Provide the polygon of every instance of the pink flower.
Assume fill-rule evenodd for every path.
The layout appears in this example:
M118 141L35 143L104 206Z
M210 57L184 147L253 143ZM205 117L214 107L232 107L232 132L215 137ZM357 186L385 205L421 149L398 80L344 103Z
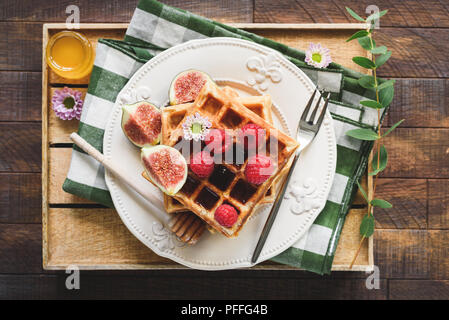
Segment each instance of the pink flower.
M306 49L306 54L305 61L307 64L317 68L326 68L332 61L330 54L330 50L329 49L324 47L319 43L318 44L310 43L309 49L307 51Z
M56 90L52 98L52 107L57 117L63 120L71 120L75 118L78 120L80 120L83 104L82 96L82 92L77 91L67 87L65 87L62 89Z

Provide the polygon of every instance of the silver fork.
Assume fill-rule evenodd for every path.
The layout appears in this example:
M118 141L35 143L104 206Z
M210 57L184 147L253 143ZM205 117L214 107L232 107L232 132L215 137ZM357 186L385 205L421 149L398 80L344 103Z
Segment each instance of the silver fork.
M300 154L314 139L318 132L325 116L330 94L326 97L324 105L317 121L315 122L316 115L319 109L320 103L322 98L321 94L309 118L308 116L309 112L317 91L319 91L316 89L307 104L302 114L297 127L296 138L300 145L296 151L292 164L286 178L282 184L261 234L253 254L251 261L252 263L256 262L262 250L277 215L289 182Z

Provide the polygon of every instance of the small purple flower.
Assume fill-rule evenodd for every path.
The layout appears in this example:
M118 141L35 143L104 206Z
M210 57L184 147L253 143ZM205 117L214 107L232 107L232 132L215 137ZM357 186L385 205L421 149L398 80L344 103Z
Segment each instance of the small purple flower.
M56 90L52 98L52 107L57 117L63 120L71 120L75 118L78 120L80 120L83 104L82 96L82 92L77 91L67 87L62 88L64 89Z
M329 49L324 47L319 43L318 44L310 43L309 49L306 52L305 62L309 65L313 66L317 68L326 68L332 61L330 54L330 50Z

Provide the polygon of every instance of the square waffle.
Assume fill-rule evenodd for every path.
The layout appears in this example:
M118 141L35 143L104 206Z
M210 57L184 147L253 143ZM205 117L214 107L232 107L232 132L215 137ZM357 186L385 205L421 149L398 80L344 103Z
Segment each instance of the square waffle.
M233 154L244 154L243 164L239 164L235 159L229 163L216 164L214 172L207 178L200 178L190 171L186 182L182 188L174 197L178 201L201 218L216 230L228 237L236 236L272 184L283 172L291 156L299 145L295 140L278 130L265 120L241 104L234 95L228 94L211 82L206 82L193 104L183 112L174 113L168 118L163 119L162 137L170 137L162 143L180 149L193 142L183 140L182 122L188 116L198 113L203 117L207 117L212 124L212 128L237 130L248 123L253 123L264 129L266 133L266 155L276 160L274 172L266 181L259 185L252 184L247 181L244 172L248 159L245 152ZM238 218L235 224L229 228L221 226L214 218L214 213L217 207L224 203L231 204L238 211ZM234 139L233 149L241 148Z
M271 106L272 107L271 97L268 95L259 96L239 97L237 92L233 89L229 87L224 87L223 90L225 93L234 97L243 105L271 124L273 123ZM184 115L193 104L191 103L184 104L167 107L162 110L163 114L162 144L169 140L169 135L177 126L183 118ZM164 194L164 204L165 210L169 213L184 211L187 210L185 206L173 197ZM273 192L273 188L269 188L265 196L261 199L260 204L272 203L275 198L275 192ZM274 188L276 191L277 181L275 181Z

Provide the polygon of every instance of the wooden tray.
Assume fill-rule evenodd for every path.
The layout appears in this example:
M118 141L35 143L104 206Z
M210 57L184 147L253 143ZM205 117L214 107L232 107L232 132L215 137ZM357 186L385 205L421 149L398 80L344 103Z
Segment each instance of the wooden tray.
M57 119L51 109L51 97L55 89L66 85L86 92L89 78L73 81L60 78L48 68L43 55L42 70L42 189L43 269L64 269L70 265L76 265L81 269L175 269L184 267L172 261L158 256L140 242L129 232L113 209L103 208L89 201L64 192L61 188L70 164L72 145L68 135L78 129L78 121L64 121ZM303 50L312 42L320 42L331 50L334 61L361 72L366 72L351 61L352 57L366 55L366 51L361 48L356 41L345 43L346 39L356 30L365 28L364 24L235 24L233 25ZM349 265L360 242L359 229L360 222L366 210L362 196L358 194L345 222L333 264L333 270L350 270ZM87 36L94 46L99 38L123 39L128 24L80 24L80 31ZM364 271L373 269L373 237L365 241L355 265L351 271ZM51 35L65 28L65 24L43 24L43 53ZM252 269L295 269L291 267L268 261L256 266ZM373 183L370 178L365 177L363 182L364 188L371 192Z

